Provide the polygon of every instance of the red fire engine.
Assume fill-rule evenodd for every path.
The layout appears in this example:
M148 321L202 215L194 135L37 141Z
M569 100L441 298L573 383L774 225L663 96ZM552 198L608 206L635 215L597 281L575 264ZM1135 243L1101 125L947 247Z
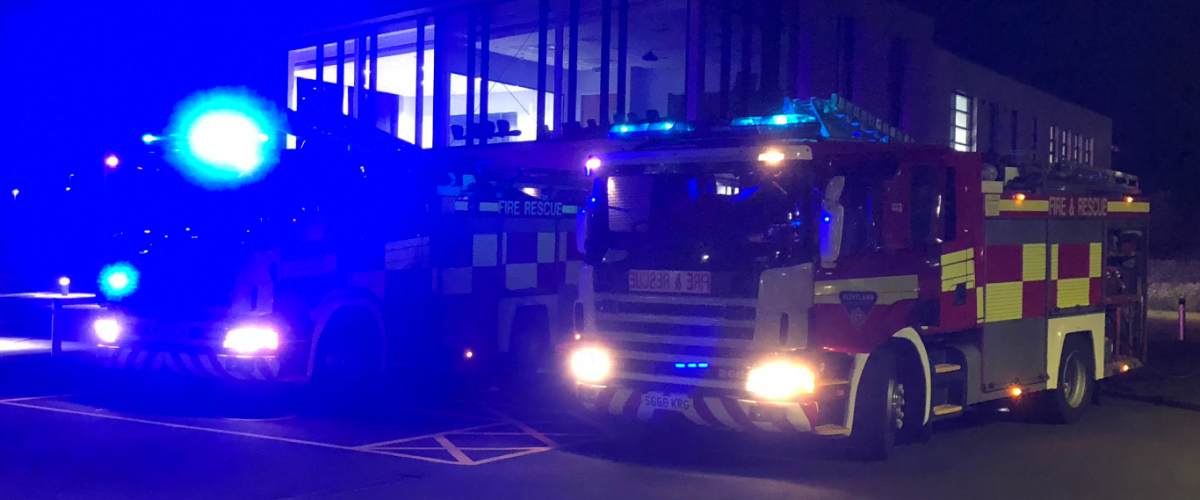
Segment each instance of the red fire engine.
M514 357L525 367L543 359L552 343L569 334L580 260L574 248L576 208L587 198L587 181L575 164L611 145L606 141L565 141L529 150L530 144L515 143L424 152L339 116L336 127L294 116L300 149L285 152L280 165L259 182L234 191L206 191L185 182L170 168L128 169L110 181L115 220L128 227L115 229L111 260L122 263L101 280L121 292L107 302L91 333L108 365L135 370L159 369L221 379L289 382L371 376L394 364L415 363L441 368L462 363L492 365L497 358Z
M588 408L632 418L674 417L709 426L845 438L867 458L885 458L895 442L927 439L933 421L960 416L965 407L996 400L1019 400L1021 406L1039 406L1058 422L1075 422L1095 397L1097 380L1141 366L1145 352L1144 317L1148 204L1131 175L1082 165L1008 166L939 146L919 145L853 105L836 97L794 102L784 114L739 119L703 133L683 124L626 126L611 135L650 138L642 147L589 159L588 168L595 180L591 202L581 213L583 265L575 317L579 340L569 348L578 397Z

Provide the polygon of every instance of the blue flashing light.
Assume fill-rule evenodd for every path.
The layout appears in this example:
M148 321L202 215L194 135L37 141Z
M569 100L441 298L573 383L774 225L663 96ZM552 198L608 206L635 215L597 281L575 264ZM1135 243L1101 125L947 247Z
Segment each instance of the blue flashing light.
M151 134L144 134L142 137L142 141L147 145L152 143L158 140L159 138Z
M827 215L823 217L822 221L828 223L831 221L831 217Z
M609 137L614 138L637 137L641 136L662 135L678 132L683 132L695 130L692 126L686 123L674 122L665 121L667 122L661 122L634 124L622 124L611 127L609 131Z
M278 160L280 145L276 134L284 128L284 122L272 103L243 88L220 88L193 94L177 106L167 133L182 139L179 147L167 149L166 158L189 180L208 189L230 189L258 180L265 176Z
M109 300L118 301L130 295L137 289L140 275L137 269L128 262L117 262L104 267L99 274L98 283L101 293Z
M744 117L731 120L731 126L739 127L746 126L783 126L803 124L817 121L816 117L810 114L804 114L791 113L785 114L774 115L767 117Z
M689 363L674 363L674 367L680 369L702 369L709 368L709 363L705 362L699 363L695 362Z

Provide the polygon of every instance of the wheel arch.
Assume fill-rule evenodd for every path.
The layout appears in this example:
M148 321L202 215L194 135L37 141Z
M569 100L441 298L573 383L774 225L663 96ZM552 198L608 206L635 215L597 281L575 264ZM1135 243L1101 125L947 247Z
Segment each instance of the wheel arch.
M352 288L333 291L327 294L312 311L310 315L313 321L313 331L309 348L306 375L311 377L315 365L318 346L323 335L328 331L332 319L337 318L339 313L348 314L356 314L368 316L375 324L379 333L380 348L382 353L381 360L384 365L388 359L387 344L387 333L380 309L379 300L373 293L365 289Z
M518 312L529 308L544 309L550 328L553 337L553 327L559 318L558 295L536 295L535 296L517 297L503 299L499 302L498 315L497 349L501 352L510 352L515 323L518 318Z
M1058 389L1060 365L1063 349L1069 339L1083 337L1092 352L1092 365L1094 378L1099 379L1103 377L1103 351L1105 331L1105 315L1102 311L1097 313L1066 317L1052 318L1048 321L1046 352L1046 373L1047 377L1046 390Z
M919 369L924 381L924 424L930 421L932 387L931 370L928 354L918 332L913 327L907 327L895 333L887 342L875 350L889 349L896 355L899 363L908 363L909 367ZM856 399L863 370L871 354L855 354L851 370L850 385L844 426L852 431Z

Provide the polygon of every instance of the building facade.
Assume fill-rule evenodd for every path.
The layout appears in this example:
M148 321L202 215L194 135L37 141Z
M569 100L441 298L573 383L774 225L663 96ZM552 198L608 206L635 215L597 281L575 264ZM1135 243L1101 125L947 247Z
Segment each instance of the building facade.
M944 144L959 150L1022 156L1043 165L1068 160L1108 168L1110 163L1112 120L964 60L933 44L933 20L885 0L503 0L445 2L304 36L288 54L289 107L296 109L331 101L317 96L341 95L342 112L375 122L382 130L427 148L502 142L561 140L602 135L612 123L666 119L717 122L739 116L772 113L789 97L842 95L922 142Z

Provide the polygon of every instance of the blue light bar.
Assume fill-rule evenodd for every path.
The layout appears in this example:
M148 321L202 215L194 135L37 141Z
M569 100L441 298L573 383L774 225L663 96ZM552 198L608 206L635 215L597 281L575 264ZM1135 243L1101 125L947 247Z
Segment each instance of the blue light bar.
M781 114L762 117L745 117L733 119L730 124L735 127L750 126L782 126L795 125L816 122L816 117L810 114Z
M618 124L610 128L609 133L609 138L643 137L644 136L662 136L673 133L694 131L694 129L690 124L681 122L665 121L661 122L634 124Z

